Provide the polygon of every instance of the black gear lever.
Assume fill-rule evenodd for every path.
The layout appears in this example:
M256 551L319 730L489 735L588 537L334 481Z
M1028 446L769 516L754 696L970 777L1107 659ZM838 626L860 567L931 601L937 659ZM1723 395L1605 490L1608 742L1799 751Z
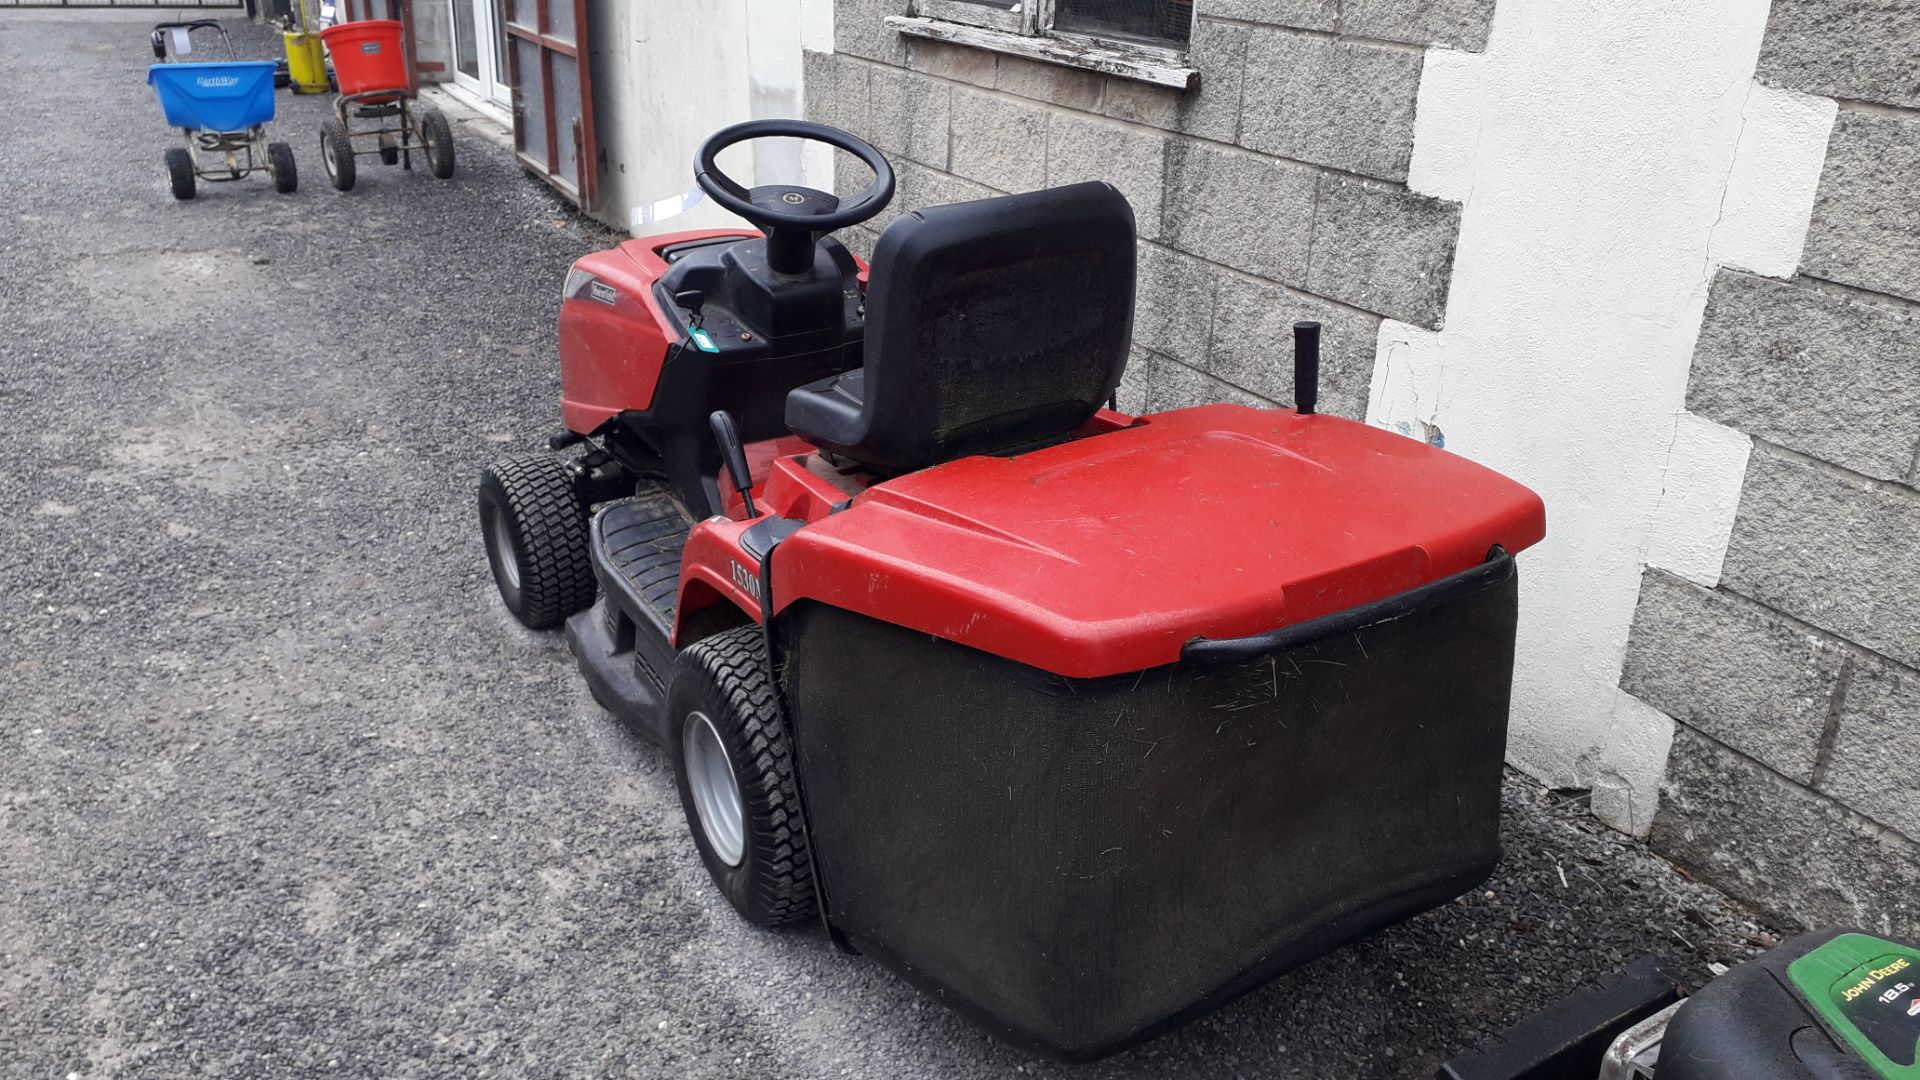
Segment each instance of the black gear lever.
M716 410L710 416L710 423L731 481L741 496L749 519L759 516L751 494L752 480L748 463L734 420L727 410Z

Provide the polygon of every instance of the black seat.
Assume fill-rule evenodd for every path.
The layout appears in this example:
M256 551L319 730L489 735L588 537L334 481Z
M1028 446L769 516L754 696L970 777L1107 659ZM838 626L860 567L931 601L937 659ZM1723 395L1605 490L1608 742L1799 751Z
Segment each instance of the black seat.
M785 416L790 430L825 449L889 472L904 472L969 455L1002 452L1064 436L1084 424L1113 393L1126 363L1133 310L1135 271L1134 217L1126 199L1105 182L1082 184L917 211L899 217L878 240L872 261L863 368L801 386L787 394Z

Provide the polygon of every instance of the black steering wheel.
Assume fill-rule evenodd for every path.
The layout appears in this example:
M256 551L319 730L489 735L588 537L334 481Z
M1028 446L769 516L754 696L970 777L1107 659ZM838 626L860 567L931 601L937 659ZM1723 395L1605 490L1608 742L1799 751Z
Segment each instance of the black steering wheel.
M769 266L778 273L801 274L812 266L814 237L874 218L891 200L895 190L895 174L884 156L869 144L840 129L798 120L768 119L735 124L711 135L698 150L695 163L697 184L717 204L767 232ZM826 144L855 156L874 172L873 183L844 202L832 194L796 185L761 185L748 190L718 168L717 154L738 143L772 137L787 137Z

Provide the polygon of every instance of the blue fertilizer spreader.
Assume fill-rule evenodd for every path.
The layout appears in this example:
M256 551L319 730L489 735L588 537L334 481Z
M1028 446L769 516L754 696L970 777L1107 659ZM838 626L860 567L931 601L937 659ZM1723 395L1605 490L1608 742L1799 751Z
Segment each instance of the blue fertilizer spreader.
M297 172L291 148L286 142L268 142L264 125L275 116L275 62L239 62L224 27L211 19L157 24L150 35L154 54L161 62L149 67L148 82L155 90L168 125L182 130L186 146L166 149L164 158L172 193L180 201L195 198L197 179L219 182L237 180L262 169L272 176L277 190L287 194L297 190ZM193 31L217 31L228 52L227 62L179 62L179 56L190 54Z

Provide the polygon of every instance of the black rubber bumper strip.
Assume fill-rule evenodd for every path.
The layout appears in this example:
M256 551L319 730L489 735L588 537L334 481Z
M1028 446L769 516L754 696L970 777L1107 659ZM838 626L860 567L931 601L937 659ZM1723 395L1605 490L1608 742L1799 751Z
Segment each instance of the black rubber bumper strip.
M1316 640L1399 618L1473 594L1511 578L1516 571L1513 555L1498 545L1489 552L1487 561L1470 569L1391 596L1300 623L1249 636L1229 639L1193 638L1182 647L1181 662L1204 665L1220 665L1242 663Z

